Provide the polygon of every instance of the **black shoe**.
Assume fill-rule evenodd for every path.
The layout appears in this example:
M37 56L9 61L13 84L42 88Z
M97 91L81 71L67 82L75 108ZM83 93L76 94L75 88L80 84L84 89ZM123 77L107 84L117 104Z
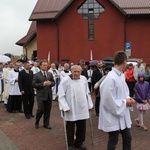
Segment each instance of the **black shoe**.
M78 149L81 150L86 150L87 149L85 145L81 144L83 145L78 146L74 146Z
M30 119L30 116L28 115L25 117L28 119Z
M43 128L49 129L53 129L49 126L43 126Z
M32 115L31 113L30 117L34 117L33 113Z
M76 149L72 146L68 146L68 150L74 150Z
M22 110L17 111L20 113L24 113L24 111Z
M55 99L55 101L58 101L58 95Z
M39 124L37 123L35 123L35 128L38 129L39 128Z

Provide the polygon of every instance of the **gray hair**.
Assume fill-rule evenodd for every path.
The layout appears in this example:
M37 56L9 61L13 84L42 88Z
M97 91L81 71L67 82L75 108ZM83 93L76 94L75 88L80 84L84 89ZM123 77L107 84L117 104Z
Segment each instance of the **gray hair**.
M69 67L69 65L70 64L66 63L65 62L64 67L67 66Z
M76 68L80 69L81 70L83 69L78 65L74 65L71 67L71 71Z
M55 63L51 63L51 66L54 66L52 65L56 66L56 64Z

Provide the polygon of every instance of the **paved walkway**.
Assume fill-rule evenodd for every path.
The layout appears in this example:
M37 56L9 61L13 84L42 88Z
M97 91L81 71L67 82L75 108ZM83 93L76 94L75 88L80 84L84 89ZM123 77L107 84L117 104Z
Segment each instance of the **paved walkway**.
M1 130L0 131L0 150L19 150L12 140Z
M52 130L48 130L43 128L42 125L42 118L41 120L39 129L35 129L34 127L35 117L30 119L25 118L23 113L8 113L5 108L3 104L4 103L0 103L0 150L66 150L65 141L64 130L63 121L61 117L60 118L60 113L57 102L53 101L53 104L51 118L51 122ZM90 121L88 119L87 122L87 128L85 145L88 147L88 150L106 150L107 140L107 133L104 133L104 132L97 129L98 123L98 118L95 114L95 110L91 113L93 125L93 133L94 137L93 139L94 143L94 147L92 144L91 135L90 125ZM134 119L136 118L137 114L138 114L136 109L135 108L134 112L131 112L131 116L133 121L132 130L132 138L133 136L132 145L132 150L150 150L149 144L150 140L150 135L149 131L143 131L135 125ZM146 114L144 121L145 123L150 130L150 113ZM121 134L119 140L116 150L120 150L122 149L121 136ZM36 108L36 104L35 102L34 110L34 114L35 114Z

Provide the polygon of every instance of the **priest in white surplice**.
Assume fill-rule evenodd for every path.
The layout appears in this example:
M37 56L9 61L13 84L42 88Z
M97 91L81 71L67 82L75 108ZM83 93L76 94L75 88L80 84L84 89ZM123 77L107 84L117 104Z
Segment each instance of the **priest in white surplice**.
M53 100L57 100L58 96L57 98L58 87L60 79L60 75L58 70L56 69L56 65L57 64L53 63L52 62L51 67L48 71L49 72L51 72L53 76L55 82L55 86L52 87L52 98Z
M69 65L70 64L66 63L64 65L64 71L63 69L60 73L60 81L65 77L71 74L71 71L69 69Z
M136 102L131 98L129 96L129 92L125 79L123 72L125 70L127 62L127 57L125 53L125 52L120 51L122 52L116 52L114 56L114 66L112 69L108 74L102 83L100 87L101 102L100 103L99 124L98 128L103 130L104 132L108 132L109 136L108 144L107 146L107 150L115 150L116 145L118 141L118 137L120 132L122 134L123 142L123 150L131 150L131 134L130 127L131 129L130 109L133 105Z
M7 111L10 112L14 112L19 111L17 112L22 112L22 101L21 97L22 95L19 88L18 81L19 68L20 64L19 62L16 62L13 70L11 70L8 74L9 91L9 95L8 102L6 108L7 106Z
M83 76L81 74L81 67L77 65L75 65L71 67L71 75L64 77L59 86L58 90L59 102L60 110L63 111L64 111L64 118L67 124L66 123L67 137L68 141L68 145L71 149L74 146L80 149L86 150L86 148L83 144L84 140L85 140L86 126L86 119L90 118L89 117L89 110L93 108L93 105L90 93L89 91L87 79ZM74 138L75 124L76 126L76 139L74 143Z

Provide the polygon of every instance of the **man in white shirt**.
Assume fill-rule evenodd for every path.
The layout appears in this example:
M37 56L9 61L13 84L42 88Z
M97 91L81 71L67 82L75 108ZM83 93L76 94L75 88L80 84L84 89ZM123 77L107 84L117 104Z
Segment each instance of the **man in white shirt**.
M53 96L53 100L57 100L58 99L57 95L59 82L60 80L60 74L56 68L56 66L54 62L53 64L52 62L51 67L48 71L49 72L51 72L53 76L55 82L55 86L53 86L52 91Z
M130 97L129 96L129 90L125 81L125 78L123 72L125 70L127 62L127 57L125 53L126 52L120 51L121 52L116 52L114 56L114 66L102 83L100 87L101 100L100 105L99 123L98 128L103 130L104 132L108 132L109 136L108 144L107 146L107 150L115 150L116 145L117 145L119 133L123 134L122 135L123 141L123 150L131 150L131 133L130 129L131 127L130 108L134 105L135 101Z
M34 62L34 66L30 69L33 71L33 74L37 73L41 70L38 68L38 63L36 62Z
M94 92L94 89L92 83L92 78L91 80L93 72L93 67L91 65L90 68L87 72L88 74L88 83L90 92Z
M86 150L86 148L83 144L84 140L85 140L86 126L86 119L90 118L89 117L89 110L93 108L93 105L90 93L89 91L87 79L83 76L81 74L81 67L77 65L75 65L71 67L71 75L64 77L59 86L58 91L59 100L60 110L64 112L64 118L67 123L66 126L68 143L69 149L73 149L74 146L79 149L82 150ZM75 126L76 124L76 139L74 142L74 138Z

